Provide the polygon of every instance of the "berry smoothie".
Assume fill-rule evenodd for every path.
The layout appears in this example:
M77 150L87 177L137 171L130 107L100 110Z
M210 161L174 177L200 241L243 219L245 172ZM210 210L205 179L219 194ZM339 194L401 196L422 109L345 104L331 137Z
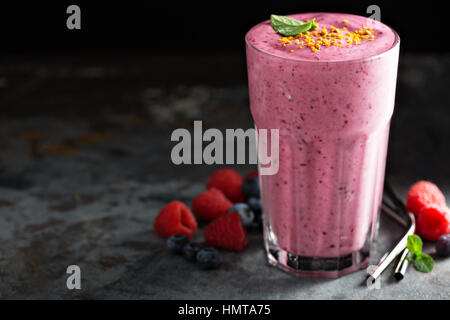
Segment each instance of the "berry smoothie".
M268 20L257 25L246 34L246 44L251 112L257 129L279 129L279 170L277 174L260 177L265 229L265 241L269 262L293 274L336 277L368 266L370 246L374 238L381 201L390 121L394 106L399 46L399 38L393 30L384 24L364 17L347 14L323 13L308 13L288 16L295 19L305 21L315 18L318 28L297 36L285 37L275 32Z

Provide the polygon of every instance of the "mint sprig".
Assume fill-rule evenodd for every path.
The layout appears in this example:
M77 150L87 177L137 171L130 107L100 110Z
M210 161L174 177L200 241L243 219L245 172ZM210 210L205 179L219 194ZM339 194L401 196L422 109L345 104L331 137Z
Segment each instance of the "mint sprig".
M312 19L306 22L283 16L274 15L272 14L270 18L272 28L278 33L284 36L293 36L310 30L319 26L313 21L316 19Z
M414 266L418 271L427 273L432 271L434 267L434 261L432 257L426 254L422 254L418 256L417 255L414 262Z
M432 257L422 252L423 245L422 241L420 237L416 235L409 235L407 241L407 248L409 251L408 257L407 257L410 262L412 262L416 270L427 273L432 271L434 267L434 261Z
M416 235L410 235L407 239L407 247L411 254L418 254L422 253L423 243L420 237Z

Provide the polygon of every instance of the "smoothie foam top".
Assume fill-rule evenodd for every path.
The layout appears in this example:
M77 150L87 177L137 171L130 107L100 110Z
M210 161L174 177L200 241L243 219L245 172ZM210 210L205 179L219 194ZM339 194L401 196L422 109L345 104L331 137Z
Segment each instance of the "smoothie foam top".
M319 25L317 29L294 36L288 37L278 34L272 27L269 20L256 25L247 33L246 38L249 44L259 50L282 58L317 61L338 61L355 60L380 54L391 49L398 39L396 33L389 27L382 23L366 17L348 14L334 13L306 13L289 15L290 18L305 21L313 19Z

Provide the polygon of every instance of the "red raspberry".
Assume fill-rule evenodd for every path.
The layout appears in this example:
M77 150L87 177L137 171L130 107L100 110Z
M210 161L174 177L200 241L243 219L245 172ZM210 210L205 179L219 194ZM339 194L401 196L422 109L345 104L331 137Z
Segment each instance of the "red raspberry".
M192 213L186 205L180 201L173 201L162 208L159 213L154 222L154 231L158 234L162 236L167 238L173 235L180 234L184 235L188 237L192 236L197 229L197 223Z
M198 218L204 220L210 221L213 220L219 216L228 212L228 211L233 205L223 193L219 190L215 188L211 188L205 192L200 194L195 197L192 203L192 209Z
M214 172L209 178L207 185L208 189L213 187L218 189L222 191L229 200L235 203L241 202L245 202L245 197L241 189L243 179L239 173L233 169L219 169Z
M246 179L253 177L258 177L259 175L258 170L256 170L249 172L244 178L244 180L248 180Z
M242 221L238 212L234 212L220 216L204 228L204 237L207 244L214 247L234 251L240 251L246 247L248 243L247 233L242 223Z
M444 234L450 233L450 225L448 208L445 206L430 205L422 209L419 213L416 224L416 233L423 238L432 241L439 239Z
M408 192L406 199L406 206L407 210L417 215L423 208L433 204L440 206L445 206L446 202L445 197L436 185L430 182L426 181L419 181L412 186Z

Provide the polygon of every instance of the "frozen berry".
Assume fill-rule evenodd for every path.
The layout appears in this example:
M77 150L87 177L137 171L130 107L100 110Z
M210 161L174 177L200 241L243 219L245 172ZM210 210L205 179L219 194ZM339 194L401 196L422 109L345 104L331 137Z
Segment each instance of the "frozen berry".
M222 259L220 254L216 249L212 248L204 248L199 251L196 256L196 262L198 267L203 270L213 269L217 269L221 264L222 263Z
M262 211L262 207L261 200L258 198L249 198L247 201L247 203L252 211L256 214L254 215L261 215Z
M183 250L183 257L187 260L191 262L196 262L196 256L199 251L205 247L204 245L197 243L188 243L184 245Z
M181 234L189 237L193 235L197 229L197 223L194 216L187 206L183 203L179 201L173 201L162 208L159 213L154 222L154 231L158 234L162 236L167 238L173 235Z
M254 220L255 216L248 205L245 203L238 203L236 204L235 204L230 208L228 212L238 212L242 220L243 226L247 227L251 226Z
M450 227L449 216L447 207L442 207L435 205L430 205L422 209L419 213L416 224L416 233L423 238L432 241L439 239L441 236L450 232Z
M255 217L254 226L257 227L262 227L263 225L263 215L258 215L256 216Z
M214 172L209 178L207 185L208 189L212 188L216 188L222 191L229 200L235 203L244 202L245 198L241 190L243 179L239 173L233 169L219 169Z
M446 200L443 194L438 187L434 184L428 181L419 181L413 185L410 189L407 194L406 201L406 206L407 210L417 215L423 208L433 204L439 206L443 206L446 204Z
M207 244L214 247L234 251L241 251L247 246L248 242L247 232L243 225L240 215L236 212L232 212L221 216L205 227L204 232L204 237Z
M450 234L447 234L442 236L437 240L436 245L436 254L441 257L449 257L450 255Z
M213 220L219 216L228 212L228 211L233 205L221 191L215 188L211 188L205 192L200 194L195 197L192 203L192 208L194 212L198 218L204 220L209 221Z
M189 239L184 235L178 234L172 236L167 239L167 247L171 253L176 254L181 254L183 251L184 246L189 243Z
M245 196L247 199L252 197L259 198L260 196L260 192L259 181L258 177L252 177L245 180L244 181L242 185L242 191Z

